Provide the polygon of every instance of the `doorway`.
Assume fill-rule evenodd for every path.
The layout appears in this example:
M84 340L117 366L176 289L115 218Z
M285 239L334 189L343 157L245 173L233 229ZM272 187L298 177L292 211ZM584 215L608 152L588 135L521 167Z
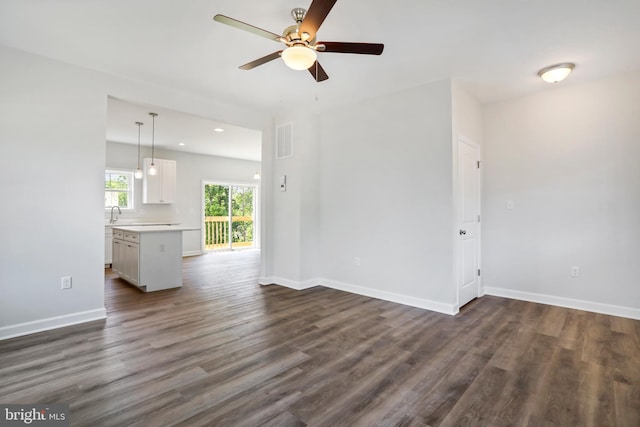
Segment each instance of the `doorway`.
M256 198L256 186L241 184L226 184L210 182L205 182L203 186L203 251L237 250L235 249L256 248L256 220L255 216Z
M459 137L457 145L457 227L456 232L457 242L457 281L458 307L461 307L480 295L480 178L480 150L478 145Z

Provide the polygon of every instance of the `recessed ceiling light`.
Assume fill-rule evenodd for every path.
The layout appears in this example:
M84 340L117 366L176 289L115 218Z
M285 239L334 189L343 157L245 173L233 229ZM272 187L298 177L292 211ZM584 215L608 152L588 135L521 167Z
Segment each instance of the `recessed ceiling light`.
M217 132L224 132L224 129L220 128L215 128L214 131Z
M186 144L182 142L181 142L177 144L180 146L184 146Z
M575 68L575 64L571 63L561 63L550 66L544 68L539 71L538 74L540 78L547 82L552 83L556 83L566 78L571 72Z

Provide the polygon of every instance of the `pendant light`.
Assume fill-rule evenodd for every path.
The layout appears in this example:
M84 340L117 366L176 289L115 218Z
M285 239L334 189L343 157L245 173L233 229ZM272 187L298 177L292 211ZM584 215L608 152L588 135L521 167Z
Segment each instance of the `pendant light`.
M137 162L137 168L134 174L135 178L138 179L142 179L143 177L143 172L140 166L140 136L141 126L144 124L141 122L135 122L135 123L138 127L138 141Z
M148 174L153 176L157 175L158 172L156 167L154 163L154 147L155 141L154 143L155 135L155 117L159 114L150 111L149 115L152 116L152 157L150 166L148 170Z

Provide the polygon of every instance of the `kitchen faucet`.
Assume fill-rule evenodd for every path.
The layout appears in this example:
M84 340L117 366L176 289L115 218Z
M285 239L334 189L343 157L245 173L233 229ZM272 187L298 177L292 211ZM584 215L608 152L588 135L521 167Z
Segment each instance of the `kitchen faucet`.
M110 224L112 224L116 222L118 218L117 216L114 220L114 208L117 208L119 214L121 214L122 213L120 207L118 206L112 206L111 211Z

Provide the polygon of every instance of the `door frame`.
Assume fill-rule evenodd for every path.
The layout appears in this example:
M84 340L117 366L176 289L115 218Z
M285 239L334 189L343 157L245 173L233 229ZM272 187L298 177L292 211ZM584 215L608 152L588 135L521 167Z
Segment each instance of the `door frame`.
M481 272L482 258L481 246L482 230L482 216L481 211L482 189L482 153L481 146L465 136L458 134L456 139L454 139L454 148L453 177L454 181L453 190L453 199L454 207L453 211L454 225L453 229L454 251L453 274L456 299L455 303L456 307L455 312L457 313L460 308L460 291L459 284L460 274L459 255L461 250L462 242L459 235L459 211L461 208L460 204L459 183L459 158L460 154L459 145L464 144L477 150L480 164L477 174L476 204L478 215L480 215L480 221L478 221L476 245L477 263L477 267ZM477 296L480 297L484 295L484 288L482 282L482 275L477 275Z
M203 179L201 182L200 194L201 198L200 215L200 223L202 228L201 235L201 251L203 254L213 252L205 249L205 229L204 225L205 217L205 205L204 194L206 185L216 185L234 187L232 186L253 187L254 189L253 202L253 242L254 244L252 248L246 248L249 249L260 249L261 245L260 244L261 239L260 234L261 228L260 221L261 217L260 206L260 181L255 181L251 182L225 181L210 179ZM232 250L231 247L227 250Z

